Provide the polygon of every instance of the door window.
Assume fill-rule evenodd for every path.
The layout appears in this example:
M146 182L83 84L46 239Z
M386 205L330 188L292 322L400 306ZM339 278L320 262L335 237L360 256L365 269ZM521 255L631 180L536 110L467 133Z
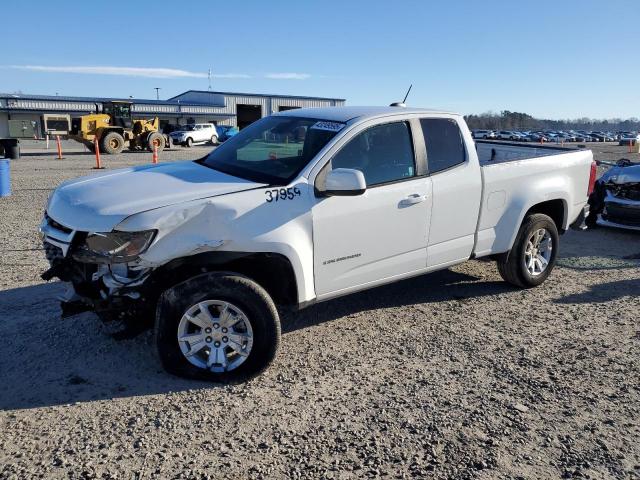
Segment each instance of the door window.
M372 127L360 133L348 142L332 159L332 169L343 168L357 169L363 172L368 187L404 179L415 176L415 160L410 128L406 122L396 122Z
M426 146L429 172L432 174L445 170L465 162L466 156L464 143L461 132L456 121L452 119L436 118L420 119L420 121Z

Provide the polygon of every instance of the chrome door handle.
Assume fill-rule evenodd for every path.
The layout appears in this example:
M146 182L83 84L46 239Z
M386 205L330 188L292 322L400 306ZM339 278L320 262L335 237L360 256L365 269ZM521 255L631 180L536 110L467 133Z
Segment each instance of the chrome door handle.
M401 207L402 206L407 206L417 204L423 202L427 200L427 195L413 194L407 197L400 202Z

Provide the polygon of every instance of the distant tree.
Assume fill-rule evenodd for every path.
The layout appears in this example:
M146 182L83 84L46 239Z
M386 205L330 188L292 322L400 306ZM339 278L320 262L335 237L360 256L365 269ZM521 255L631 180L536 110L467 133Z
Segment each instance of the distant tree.
M636 117L623 120L619 118L607 119L592 119L585 117L574 119L557 120L545 119L537 119L528 114L504 110L497 114L493 112L487 112L480 114L472 114L464 116L470 129L509 130L575 130L598 131L640 131L640 120Z

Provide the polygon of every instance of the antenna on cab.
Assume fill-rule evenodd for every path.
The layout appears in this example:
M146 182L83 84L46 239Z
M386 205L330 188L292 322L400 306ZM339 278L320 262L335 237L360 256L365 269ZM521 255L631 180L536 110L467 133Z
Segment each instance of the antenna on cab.
M406 107L406 103L405 103L412 88L412 84L411 84L407 91L407 92L402 102L395 102L391 104L390 105L390 106L395 107Z

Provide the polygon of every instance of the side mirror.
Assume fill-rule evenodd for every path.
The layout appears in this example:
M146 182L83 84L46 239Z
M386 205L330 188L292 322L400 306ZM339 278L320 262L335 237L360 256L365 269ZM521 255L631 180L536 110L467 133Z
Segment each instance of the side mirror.
M338 168L327 172L325 179L325 189L323 193L327 196L356 196L364 194L366 190L366 183L364 175L360 170L343 168Z

